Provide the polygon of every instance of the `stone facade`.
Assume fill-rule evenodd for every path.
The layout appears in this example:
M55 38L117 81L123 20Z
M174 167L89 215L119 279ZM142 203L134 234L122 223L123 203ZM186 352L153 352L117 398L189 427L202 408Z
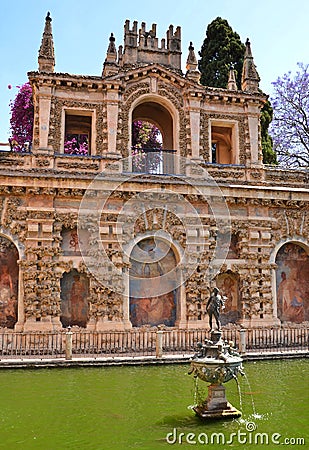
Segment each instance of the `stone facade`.
M39 55L39 70L28 74L32 86L35 111L32 150L26 153L0 152L0 326L23 331L60 329L69 325L92 330L124 330L133 327L159 326L189 328L207 328L206 305L212 286L217 285L226 297L226 308L221 319L226 326L278 326L282 323L304 323L309 321L309 253L308 172L263 166L259 124L260 111L267 97L258 90L259 78L254 65L249 40L246 51L242 86L239 90L231 73L227 90L200 86L194 48L190 42L186 75L181 72L181 30L171 27L159 46L154 24L148 33L143 22L139 31L127 21L124 28L124 45L116 49L115 38L111 35L101 76L81 76L54 72L55 60L50 16L48 14ZM131 149L132 144L131 129L134 120L148 120L161 130L163 148L157 155L156 170L135 170ZM87 136L89 148L86 155L71 155L64 152L66 135Z

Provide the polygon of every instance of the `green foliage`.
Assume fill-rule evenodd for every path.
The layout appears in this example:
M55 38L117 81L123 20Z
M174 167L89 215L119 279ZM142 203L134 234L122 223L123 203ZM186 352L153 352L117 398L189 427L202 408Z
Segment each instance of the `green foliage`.
M273 109L268 99L261 111L260 121L261 129L261 140L263 156L263 164L269 164L278 165L276 152L273 149L273 141L271 137L268 132L269 126L273 118Z
M201 84L212 87L226 88L228 80L229 71L232 67L237 73L236 81L239 89L241 86L241 80L244 57L246 46L242 43L238 34L233 30L225 19L218 17L207 26L206 37L200 51L199 69L201 73ZM263 155L263 164L277 164L277 157L273 147L273 142L268 132L269 126L272 120L273 108L268 100L261 111L261 116L260 120L261 128L261 136Z
M237 71L237 83L240 88L241 81L242 69L245 50L245 45L242 43L238 34L232 30L226 19L218 17L207 26L206 37L199 53L201 58L199 61L199 69L201 73L201 84L212 87L227 88L229 70L232 68Z

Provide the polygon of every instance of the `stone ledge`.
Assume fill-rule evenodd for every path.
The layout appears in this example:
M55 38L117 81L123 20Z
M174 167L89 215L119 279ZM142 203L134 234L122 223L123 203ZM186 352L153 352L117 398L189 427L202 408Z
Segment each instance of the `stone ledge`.
M5 359L0 359L0 369L29 369L52 368L94 367L132 365L149 365L172 364L189 364L193 354L163 355L161 359L154 356L120 357L108 357L90 358L76 357L71 360L67 360L63 358L53 358L37 359L31 358L19 359L15 358ZM241 356L245 362L261 360L271 360L297 358L309 358L309 350L302 351L266 352L251 352Z

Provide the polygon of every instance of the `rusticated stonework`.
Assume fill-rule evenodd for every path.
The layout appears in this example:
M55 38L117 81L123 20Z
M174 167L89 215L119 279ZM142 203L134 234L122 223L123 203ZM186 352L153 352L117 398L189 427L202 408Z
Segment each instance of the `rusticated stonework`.
M62 122L62 114L63 108L78 108L82 111L96 111L96 154L101 155L108 150L106 146L107 142L106 113L106 108L101 104L92 103L80 101L76 102L76 101L63 100L59 98L54 97L51 104L51 111L49 128L53 131L49 134L48 145L52 147L55 153L63 153L63 151L60 147L61 140L61 136L64 131L61 126Z
M210 157L209 153L211 136L211 131L209 128L209 120L211 119L223 121L222 123L232 121L237 121L239 130L239 139L238 143L239 147L239 164L244 165L247 159L250 160L250 141L248 138L248 126L246 117L242 115L232 115L224 113L220 114L208 113L203 111L201 115L201 149L202 147L201 155L205 161L209 161ZM237 177L237 171L235 175L235 173L232 174ZM224 172L228 174L230 172L226 171ZM219 170L218 174L222 172ZM241 175L239 173L238 177Z

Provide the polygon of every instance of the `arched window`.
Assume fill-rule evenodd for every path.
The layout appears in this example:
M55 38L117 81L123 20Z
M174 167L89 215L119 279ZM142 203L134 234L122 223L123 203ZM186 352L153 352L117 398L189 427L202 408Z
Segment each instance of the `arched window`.
M153 101L144 101L136 106L132 113L132 135L131 139L132 171L140 173L165 174L173 174L175 171L175 166L174 155L176 152L174 141L174 123L172 115L166 107Z

